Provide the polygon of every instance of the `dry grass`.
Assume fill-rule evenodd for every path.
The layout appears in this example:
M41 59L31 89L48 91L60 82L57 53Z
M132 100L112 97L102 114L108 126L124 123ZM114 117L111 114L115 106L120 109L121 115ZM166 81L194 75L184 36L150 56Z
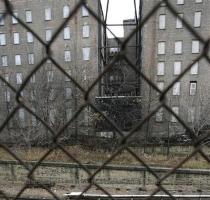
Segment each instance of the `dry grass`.
M180 154L180 152L171 154L169 157L159 152L160 153L145 154L142 149L133 149L134 152L146 162L151 165L165 167L173 167L183 159L189 154L190 150L185 152L184 154ZM99 164L104 162L115 152L105 152L101 150L94 151L92 150L86 149L80 146L69 146L65 148L70 154L83 163L94 164ZM13 148L12 150L17 156L23 160L28 161L36 161L40 159L49 149L43 148L36 148L34 147L30 149L18 148ZM141 165L137 160L126 151L124 151L114 158L110 164L125 165ZM70 162L74 163L74 161L69 158L65 153L58 149L54 149L46 158L45 161L66 162ZM196 157L191 158L188 162L183 165L184 168L202 168L207 169L210 167L208 163L198 155L194 156ZM12 156L4 150L0 148L0 160L15 160Z

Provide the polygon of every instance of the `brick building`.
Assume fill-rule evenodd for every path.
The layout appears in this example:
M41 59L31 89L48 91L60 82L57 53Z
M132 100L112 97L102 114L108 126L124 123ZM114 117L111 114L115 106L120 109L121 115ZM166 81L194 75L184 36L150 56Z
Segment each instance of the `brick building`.
M89 87L93 81L98 75L98 71L101 67L99 52L99 48L103 42L102 29L99 23L93 18L85 7L81 7L73 17L68 22L53 43L51 47L52 57L63 69L85 88ZM82 95L81 91L62 73L57 69L52 61L47 60L40 69L31 77L30 81L24 89L22 93L26 104L34 110L46 123L54 128L59 129L72 115L78 108L81 103ZM2 18L0 22L0 73L14 88L18 89L23 82L25 77L46 57L46 48L34 35L20 24L14 17L7 15L6 18ZM29 27L47 44L50 40L55 32L61 24L69 15L78 2L77 0L11 0L10 2L13 6L13 13ZM43 125L39 122L24 109L20 108L4 131L7 136L16 140L19 134L14 133L18 126L22 130L24 136L26 132L33 131L37 133L43 130ZM0 89L1 95L0 116L2 122L15 106L15 93L2 82ZM88 119L88 107L83 111L83 119L76 120L67 131L69 133L74 133L78 132L78 127L82 127ZM96 0L88 0L87 4L98 16L102 16L100 1ZM0 3L0 14L2 15L5 10L2 0ZM91 93L92 98L98 94L97 85ZM28 137L35 137L36 134L28 134ZM49 137L42 133L39 137ZM9 139L3 135L2 139ZM32 131L31 127L34 127Z
M201 59L197 62L194 62L202 52L203 45L201 41L187 29L182 21L178 17L173 15L163 2L161 6L151 17L143 27L142 36L143 51L142 54L142 72L156 84L161 90L167 87L184 69L191 64L193 64L191 68L179 81L175 83L173 87L167 94L167 103L172 109L176 113L190 126L197 129L201 126L204 126L209 123L210 112L209 95L210 84L208 80L210 72L209 69L209 64L205 59ZM206 0L171 0L170 2L175 9L178 15L189 23L193 30L195 31L205 39L209 38L210 26L209 15L210 1ZM175 117L174 117L164 109L160 109L148 122L145 127L146 133L155 136L164 135L182 134L186 132ZM150 86L146 83L142 81L142 103L143 109L142 113L146 115L157 107L160 95ZM143 17L160 1L154 0L142 0L142 5Z

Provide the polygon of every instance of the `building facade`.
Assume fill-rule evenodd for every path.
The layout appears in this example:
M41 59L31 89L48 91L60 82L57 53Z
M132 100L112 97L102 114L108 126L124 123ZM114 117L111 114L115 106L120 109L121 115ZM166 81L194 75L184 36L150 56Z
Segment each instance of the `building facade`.
M208 80L210 75L209 64L205 59L196 60L202 52L203 46L200 40L188 30L178 16L184 19L192 28L195 31L205 39L209 38L210 26L209 15L210 1L206 0L171 0L170 2L177 12L175 17L163 2L161 6L150 18L144 26L142 30L142 42L143 46L142 55L142 71L151 81L157 85L161 91L165 88L174 80L192 63L192 66L183 77L176 82L167 94L167 105L190 126L196 130L209 123L210 111L209 97L210 85ZM184 134L185 130L172 114L162 108L146 123L144 131L149 135L154 136L170 136L176 134ZM144 81L142 81L142 104L144 117L159 105L159 100L160 94ZM146 0L142 0L143 19L159 1L155 0L150 1Z
M85 7L81 7L72 18L68 21L51 46L51 56L54 60L57 63L83 87L87 89L97 77L100 64L99 48L102 42L102 29L100 25L89 12ZM78 109L82 102L83 94L70 79L57 69L54 62L48 59L38 71L32 77L22 93L25 103L37 113L48 125L57 130L65 124ZM18 89L26 77L46 56L46 48L34 35L20 24L17 19L7 14L6 18L1 18L0 25L0 73L14 88ZM53 35L62 23L67 19L78 2L78 0L36 0L32 1L28 0L11 0L10 2L13 6L13 13L20 19L38 35L46 45L50 41ZM0 139L14 141L20 138L15 130L18 126L22 131L17 131L23 134L27 141L40 137L46 139L49 135L47 130L43 133L44 126L24 109L24 108L20 108L4 131L5 135ZM15 94L5 83L1 82L0 90L1 94L0 115L1 121L4 121L11 111L15 106ZM87 116L89 108L86 108L81 115L83 119L75 120L70 126L66 134L84 132L78 129L85 125L88 118ZM95 12L98 16L102 17L100 1L96 0L87 1L87 6ZM90 99L99 94L97 85L91 93ZM0 13L1 17L5 11L3 2L0 2ZM41 135L36 134L41 132Z

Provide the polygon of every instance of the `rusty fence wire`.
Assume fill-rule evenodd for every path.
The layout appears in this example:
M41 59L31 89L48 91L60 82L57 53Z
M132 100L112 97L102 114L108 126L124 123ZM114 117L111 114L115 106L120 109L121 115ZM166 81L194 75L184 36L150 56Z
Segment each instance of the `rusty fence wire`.
M156 194L161 191L167 195L172 199L177 199L162 185L163 181L172 175L178 169L195 155L198 153L208 162L210 162L209 157L203 152L201 143L198 140L196 135L186 123L183 119L178 116L166 103L166 95L176 82L180 80L190 69L196 62L203 58L210 62L210 58L208 56L209 40L206 40L200 35L184 20L180 17L175 9L169 1L165 0L159 1L141 21L134 31L132 31L128 37L122 42L116 38L120 44L121 49L110 64L108 64L95 80L90 87L86 90L55 61L51 55L52 50L51 47L58 36L68 22L77 12L83 5L86 8L95 20L103 26L106 27L105 22L93 11L87 6L85 0L78 0L78 2L67 19L60 25L48 43L42 40L38 33L37 33L13 13L13 9L11 1L7 0L2 0L5 5L5 13L0 17L4 18L8 16L11 16L15 18L23 28L32 33L35 38L42 44L46 52L46 56L33 69L27 76L18 90L9 83L4 77L0 76L0 78L16 95L16 100L17 104L6 119L0 126L0 134L19 109L23 108L28 111L31 115L35 116L52 135L54 143L49 149L33 167L30 167L23 162L11 149L0 142L1 147L23 166L28 170L28 180L40 181L35 179L33 175L39 166L52 151L56 148L60 149L63 153L76 162L88 175L88 185L76 199L78 199L93 186L99 189L111 199L114 199L108 191L97 183L95 180L96 175L101 172L101 170L120 154L124 150L130 154L140 163L156 178L156 183L157 189L146 199L151 199ZM142 28L160 7L163 2L171 13L182 21L185 28L198 40L203 44L203 52L195 59L193 63L186 67L184 71L172 81L164 91L160 91L156 84L143 74L131 61L126 54L126 47L131 38ZM159 106L148 114L142 121L125 136L118 126L102 112L98 109L90 99L89 96L94 87L104 76L107 71L111 69L116 62L121 59L124 59L134 71L156 91L161 94L159 101L160 102ZM166 174L161 177L154 172L149 165L138 156L136 154L132 149L128 147L129 141L128 143L129 138L147 122L161 107L165 108L170 113L171 113L186 130L193 142L194 149L186 158L182 160L171 170ZM28 106L24 102L24 98L21 97L21 93L28 84L30 79L45 63L48 59L66 76L70 79L83 94L85 103L79 107L70 120L58 131L54 130ZM64 131L87 106L90 107L104 117L105 119L119 135L121 139L120 147L93 173L88 169L59 143L59 138ZM39 185L56 199L59 200L59 197L50 189L41 183ZM14 199L18 199L29 186L27 182L18 193ZM10 198L1 190L1 194L6 199Z

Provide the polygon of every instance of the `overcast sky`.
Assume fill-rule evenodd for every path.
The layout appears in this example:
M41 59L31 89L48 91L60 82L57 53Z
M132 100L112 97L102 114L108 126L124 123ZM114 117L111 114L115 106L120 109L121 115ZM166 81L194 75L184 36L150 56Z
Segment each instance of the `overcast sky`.
M124 19L134 19L135 15L134 8L134 0L109 0L109 9L107 23L110 24L122 24ZM122 37L123 35L123 31L122 27L108 27L117 35L115 36ZM106 12L106 8L107 0L101 0L102 5L104 13ZM137 8L139 7L139 0L136 0ZM111 37L110 33L108 36Z

